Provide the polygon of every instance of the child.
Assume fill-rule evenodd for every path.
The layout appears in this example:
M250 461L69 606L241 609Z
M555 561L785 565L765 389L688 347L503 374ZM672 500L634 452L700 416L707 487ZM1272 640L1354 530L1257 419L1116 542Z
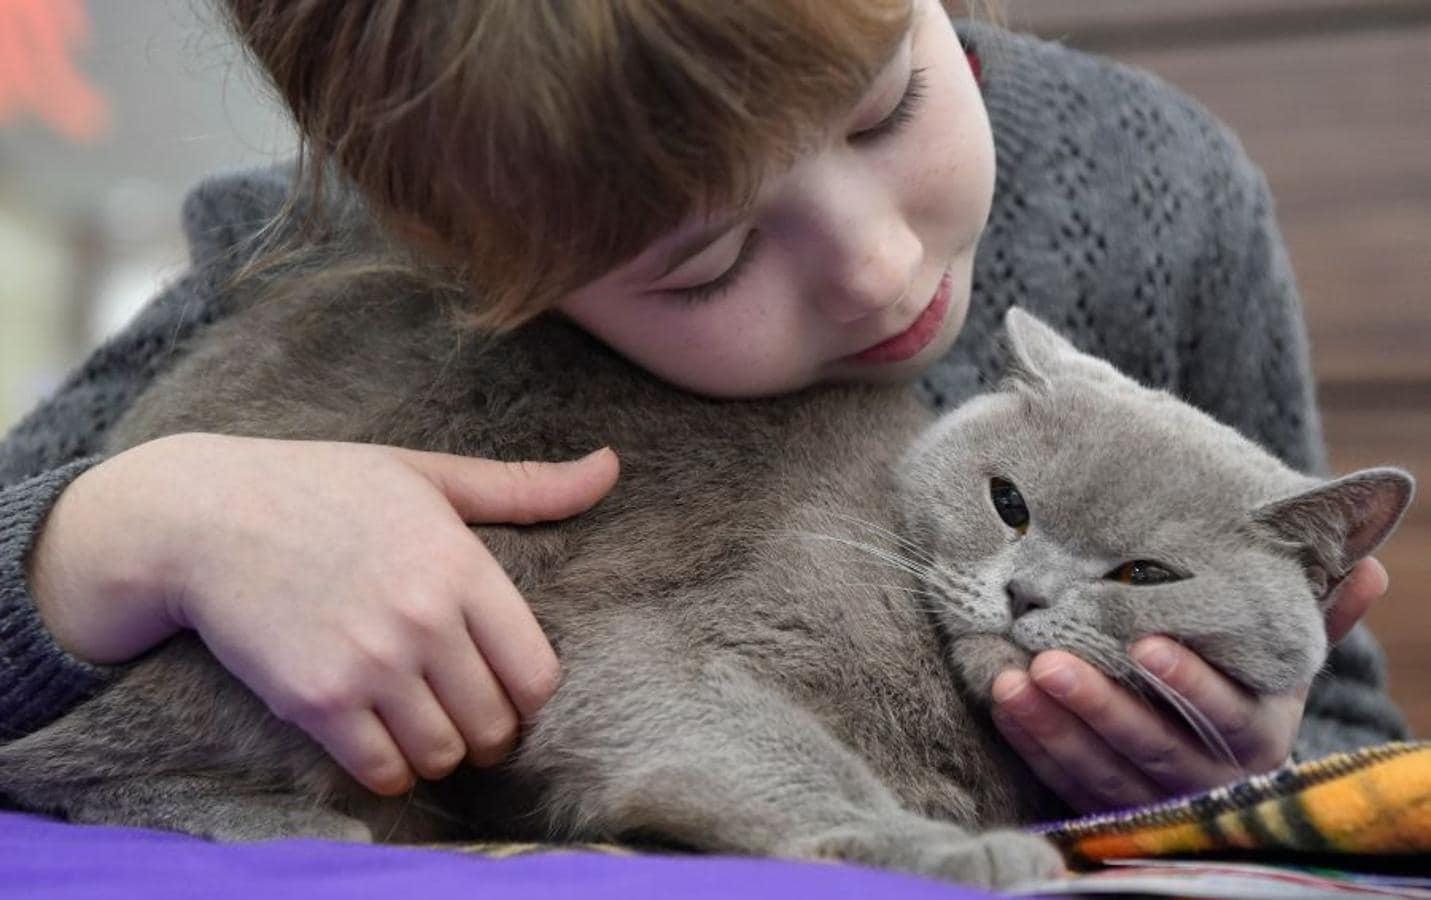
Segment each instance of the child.
M960 403L996 373L995 326L1011 303L1027 306L1139 379L1175 390L1306 470L1324 467L1297 298L1260 176L1208 115L1152 77L986 26L962 25L964 44L937 0L594 0L561 8L532 0L478 0L431 9L421 4L227 0L235 26L294 112L310 155L297 197L316 206L323 163L334 163L385 225L471 285L477 319L505 327L543 311L566 316L654 374L703 395L755 397L841 380L911 381L934 408ZM572 463L511 465L363 445L178 434L105 459L95 453L107 427L174 357L176 344L234 309L227 283L251 238L283 210L289 175L276 171L211 181L185 205L194 266L6 438L0 460L0 712L9 735L38 727L104 683L113 664L135 656L181 627L196 629L217 657L283 717L305 729L360 781L385 794L446 773L461 761L495 763L558 683L557 661L522 599L464 523L542 521L579 513L613 486L617 462L608 451ZM997 680L995 722L1042 779L1079 810L1126 805L1226 782L1239 772L1079 659L1054 651ZM1306 754L1401 736L1404 727L1382 692L1375 646L1362 629L1347 635L1312 694L1254 700L1187 650L1159 637L1143 638L1133 652L1208 715L1246 770L1275 768L1296 744ZM1368 561L1345 580L1328 629L1338 639L1386 588L1385 570Z

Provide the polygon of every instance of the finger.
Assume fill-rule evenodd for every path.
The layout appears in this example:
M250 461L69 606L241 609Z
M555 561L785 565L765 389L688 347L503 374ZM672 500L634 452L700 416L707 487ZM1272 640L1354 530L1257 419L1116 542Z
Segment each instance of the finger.
M1213 757L1186 730L1082 660L1068 653L1049 651L1035 658L1029 670L1034 684L1081 719L1107 746L1112 748L1165 793L1175 794L1211 788L1237 777L1238 771Z
M1170 640L1157 636L1141 639L1130 648L1130 655L1198 710L1226 744L1241 765L1255 771L1264 771L1280 765L1290 750L1287 739L1295 730L1294 723L1288 721L1285 706L1265 706L1245 690L1190 651ZM1299 716L1301 705L1299 700L1295 705Z
M472 558L478 570L470 584L480 585L463 600L462 607L471 639L519 715L524 719L535 714L555 691L561 673L557 657L529 606L490 553L478 542L478 551Z
M1075 786L1100 809L1146 804L1161 798L1164 794L1143 776L1128 762L1110 748L1079 719L1043 693L1025 673L1012 670L998 675L993 690L996 712L1005 716L1035 740L1042 751L1054 760Z
M379 699L376 711L410 767L425 779L434 780L449 774L466 756L466 743L424 680L410 677L402 679L399 688L386 693Z
M490 766L500 762L515 745L519 722L517 713L498 680L464 630L460 636L460 645L443 654L428 668L427 679L435 695L464 740L468 751L467 756L475 766Z
M1384 566L1375 558L1369 557L1358 562L1334 591L1326 617L1326 624L1329 641L1338 643L1366 613L1373 603L1386 594L1389 586L1389 576Z
M993 721L1003 737L1015 750L1042 783L1074 810L1080 814L1098 811L1103 807L1093 798L1046 752L1035 738L1020 727L1013 718L994 709Z
M406 450L398 451L406 460L430 479L443 492L459 515L468 523L506 523L523 524L567 518L591 507L612 489L619 473L618 458L608 447L577 460L556 463L534 462L508 463L436 453Z
M310 726L300 724L328 753L339 765L364 786L375 793L387 796L399 795L411 789L415 781L414 773L378 715L369 708L332 717Z

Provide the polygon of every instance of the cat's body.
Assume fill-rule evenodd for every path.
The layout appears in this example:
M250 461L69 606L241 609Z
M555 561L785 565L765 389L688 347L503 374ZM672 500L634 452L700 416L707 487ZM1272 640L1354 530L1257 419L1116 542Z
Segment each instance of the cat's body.
M237 839L291 833L395 839L471 836L601 839L640 836L708 851L833 856L995 885L1056 871L1057 854L1035 839L1000 831L972 839L966 832L1025 821L1051 800L998 740L979 704L999 666L1062 645L1127 678L1126 643L1142 632L1172 632L1256 689L1282 690L1311 675L1326 652L1318 603L1292 541L1251 523L1252 510L1315 485L1176 401L1121 383L1104 401L1080 396L1113 370L1080 355L1070 380L1048 369L1058 338L1023 318L1012 387L975 401L938 423L903 389L839 388L750 403L702 401L655 381L566 325L540 321L498 341L458 337L430 298L412 295L346 306L340 315L261 305L220 326L116 428L116 448L180 430L375 442L501 459L564 459L609 444L623 460L619 487L588 514L556 525L476 529L534 609L563 663L563 682L503 768L420 788L416 798L383 801L363 791L301 733L271 715L190 637L169 643L101 695L50 727L0 749L0 791L22 805L89 821L131 822ZM1107 518L1130 508L1130 521L1103 523L1120 540L1167 546L1208 529L1228 532L1209 559L1262 536L1261 571L1221 573L1278 595L1263 607L1225 615L1209 600L1170 599L1157 617L1123 584L1060 600L1069 585L1038 580L1038 572L1087 570L1111 545L1056 524L1080 504ZM1137 465L1100 470L1107 494L1050 482L1040 460L1104 447L1124 404L1143 465L1182 465L1170 502L1126 481ZM989 478L1012 478L1025 488L1036 521L1026 537L999 521L989 498ZM998 418L1068 389L1075 393L1067 420L1045 415L999 442ZM1208 478L1209 507L1228 520L1167 521L1168 506L1199 494L1186 478ZM1384 507L1359 553L1379 542L1406 504L1409 484ZM1203 559L1179 549L1170 557L1189 571ZM1192 422L1209 431L1190 442L1177 431ZM1226 591L1216 577L1203 575L1202 590ZM1145 423L1140 408L1166 405Z

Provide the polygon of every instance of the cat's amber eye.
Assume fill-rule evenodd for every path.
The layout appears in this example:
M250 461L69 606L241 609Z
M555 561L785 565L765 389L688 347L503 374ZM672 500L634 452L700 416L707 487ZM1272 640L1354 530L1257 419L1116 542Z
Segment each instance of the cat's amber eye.
M999 478L992 478L990 486L991 498L996 511L1004 523L1022 534L1027 531L1030 518L1028 508L1019 490L1009 481Z
M1177 574L1161 564L1144 559L1125 563L1108 573L1105 578L1127 584L1140 586L1163 584L1183 580L1183 576Z

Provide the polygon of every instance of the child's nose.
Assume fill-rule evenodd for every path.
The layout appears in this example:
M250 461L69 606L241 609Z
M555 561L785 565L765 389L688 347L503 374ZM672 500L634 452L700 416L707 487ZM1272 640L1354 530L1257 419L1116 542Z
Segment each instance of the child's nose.
M821 299L822 310L827 317L841 324L853 322L897 304L913 289L922 261L922 244L901 218L894 221L861 223L857 227L860 233L838 249L839 261L831 267Z

